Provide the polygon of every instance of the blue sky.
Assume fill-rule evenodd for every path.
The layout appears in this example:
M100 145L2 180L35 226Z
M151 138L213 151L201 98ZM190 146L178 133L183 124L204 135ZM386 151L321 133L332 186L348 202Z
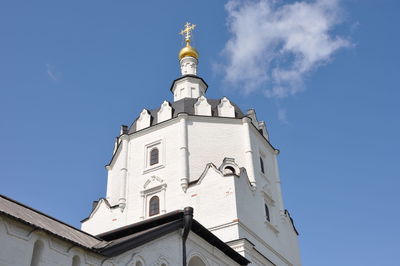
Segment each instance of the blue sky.
M292 1L278 1L275 5L268 1L236 2L210 1L87 1L5 1L0 4L0 124L1 194L6 195L78 227L79 221L89 214L92 201L105 195L106 173L104 166L111 159L114 137L118 135L120 125L131 123L143 108L158 107L164 99L173 100L169 88L172 80L179 76L177 54L182 44L179 32L184 22L190 21L198 25L193 43L200 52L199 74L209 83L208 98L226 96L244 109L255 108L259 119L266 121L273 145L282 150L279 158L285 205L292 215L299 231L303 265L395 265L398 260L395 256L400 247L399 210L400 115L399 68L399 2L394 0L358 0L338 1L322 0L296 3Z

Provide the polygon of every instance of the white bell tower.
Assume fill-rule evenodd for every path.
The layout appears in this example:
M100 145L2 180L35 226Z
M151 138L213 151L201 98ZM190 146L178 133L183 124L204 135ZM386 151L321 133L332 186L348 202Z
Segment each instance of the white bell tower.
M181 33L185 38L186 46L179 51L179 62L182 76L174 80L170 89L174 96L173 101L162 101L161 105L153 109L143 109L130 127L123 126L116 140L112 157L107 167L108 174L107 193L106 197L96 201L89 217L82 222L82 230L94 234L98 234L162 215L189 206L194 208L194 218L215 235L249 260L255 265L299 266L301 263L297 232L289 213L284 207L277 159L279 152L270 142L266 123L258 120L253 109L244 112L234 103L226 97L215 99L206 98L207 83L197 73L199 54L190 44L190 33L196 26L187 22Z

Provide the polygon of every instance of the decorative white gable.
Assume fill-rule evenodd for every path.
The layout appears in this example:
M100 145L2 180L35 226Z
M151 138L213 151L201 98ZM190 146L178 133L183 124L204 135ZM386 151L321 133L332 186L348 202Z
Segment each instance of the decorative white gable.
M148 110L144 109L143 109L139 117L136 122L136 129L137 131L148 127L150 126L151 118L150 114L149 114Z
M195 114L198 115L211 116L211 106L207 101L207 100L204 96L200 96L202 97L199 97L197 102L196 102L194 106L195 110Z
M250 117L252 122L254 126L258 129L258 122L255 111L254 109L249 109L247 112L247 116Z
M234 107L226 97L223 97L221 100L220 104L218 106L218 116L225 117L235 117L235 112Z
M157 122L159 123L167 120L172 118L172 109L169 103L170 102L164 101L161 106L160 109L157 114Z
M264 121L260 121L258 124L259 131L260 130L261 130L264 137L268 140L269 140L269 136L267 131L266 129L266 125Z

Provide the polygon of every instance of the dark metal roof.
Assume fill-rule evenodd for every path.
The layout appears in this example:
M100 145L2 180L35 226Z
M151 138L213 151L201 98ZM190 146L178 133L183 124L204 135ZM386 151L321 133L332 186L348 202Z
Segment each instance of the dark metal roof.
M0 194L0 214L3 214L11 218L44 231L53 235L74 243L82 247L90 249L97 248L105 246L106 242L102 240L54 218L41 212L16 201Z
M183 99L170 103L170 105L172 108L172 118L177 117L179 113L186 113L190 115L195 115L194 106L198 99L196 98L183 98ZM211 116L218 117L218 106L222 99L207 99L207 101L211 106ZM158 123L157 118L157 114L160 108L148 110L151 116L151 126L152 126ZM235 103L231 102L234 107L235 111L235 118L242 118L246 116ZM136 124L137 118L132 124L129 129L128 133L132 133L136 131Z
M114 230L98 235L96 236L111 243L106 247L100 250L101 253L107 256L114 256L122 253L130 249L141 245L184 227L184 211L176 211L130 225ZM217 248L240 265L246 265L250 263L247 259L235 251L211 232L194 219L193 218L190 230L213 246Z

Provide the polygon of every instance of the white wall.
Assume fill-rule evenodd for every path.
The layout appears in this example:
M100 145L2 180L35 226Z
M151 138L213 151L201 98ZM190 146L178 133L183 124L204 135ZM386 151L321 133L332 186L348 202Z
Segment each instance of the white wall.
M34 243L39 240L43 242L43 250L39 265L59 266L72 265L73 256L78 256L81 261L81 265L109 265L107 264L102 264L103 257L94 253L73 245L72 243L60 240L39 230L35 230L31 227L15 221L11 219L1 216L0 219L0 266L8 266L12 265L25 266L31 265Z

